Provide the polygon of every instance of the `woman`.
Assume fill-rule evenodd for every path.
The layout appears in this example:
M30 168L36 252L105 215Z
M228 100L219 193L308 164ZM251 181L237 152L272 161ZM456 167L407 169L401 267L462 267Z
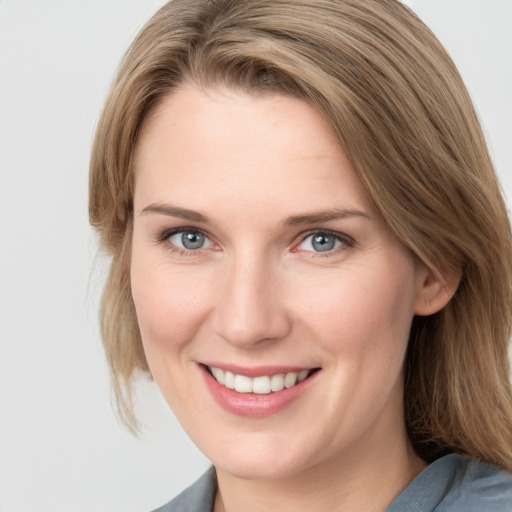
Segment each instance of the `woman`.
M101 315L104 342L122 417L131 428L136 428L129 389L138 370L150 373L188 434L213 463L214 469L162 510L266 510L277 505L281 510L487 510L512 510L512 416L507 349L511 323L512 266L509 221L481 130L465 86L442 46L414 14L395 0L219 0L174 0L162 8L140 33L124 59L98 127L91 163L90 217L112 259Z

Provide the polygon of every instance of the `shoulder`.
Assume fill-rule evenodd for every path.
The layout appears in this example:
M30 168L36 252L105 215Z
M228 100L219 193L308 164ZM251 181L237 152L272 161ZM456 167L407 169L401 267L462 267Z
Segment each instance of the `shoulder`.
M154 512L209 512L213 510L214 501L217 488L216 474L213 465L202 477L172 500L172 501L153 511Z
M484 511L501 512L512 512L512 474L490 465L475 461L456 454L451 454L436 461L429 466L413 481L393 503L387 512L478 512Z
M458 456L461 460L454 475L454 481L446 497L436 511L442 512L450 510L460 510L466 512L475 512L485 510L491 510L495 512L512 512L512 474L490 465Z

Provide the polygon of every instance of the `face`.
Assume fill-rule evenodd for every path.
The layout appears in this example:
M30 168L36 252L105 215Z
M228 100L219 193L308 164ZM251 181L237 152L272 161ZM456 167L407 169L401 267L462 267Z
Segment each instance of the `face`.
M426 273L384 225L327 121L303 101L277 94L251 95L223 89L203 91L189 86L166 98L142 130L135 159L134 225L131 267L131 286L146 355L152 373L166 399L188 434L219 470L243 477L271 479L296 474L322 463L359 457L406 442L402 417L403 363L410 328Z

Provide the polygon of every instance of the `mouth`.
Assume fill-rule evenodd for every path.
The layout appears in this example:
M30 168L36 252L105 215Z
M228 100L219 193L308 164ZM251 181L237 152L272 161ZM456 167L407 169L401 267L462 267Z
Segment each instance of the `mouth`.
M213 363L199 363L208 390L218 405L228 413L247 418L266 418L271 417L286 409L299 400L301 396L308 395L308 390L315 387L314 383L320 373L321 368L288 367L254 367L248 368L225 364L222 368Z
M266 395L280 392L294 387L311 377L315 373L321 369L319 368L304 369L299 371L292 371L275 373L253 377L236 373L213 366L203 365L207 372L224 388L245 394Z

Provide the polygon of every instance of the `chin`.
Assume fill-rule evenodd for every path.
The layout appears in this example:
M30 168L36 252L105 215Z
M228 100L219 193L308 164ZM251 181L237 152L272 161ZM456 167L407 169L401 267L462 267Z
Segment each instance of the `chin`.
M269 481L283 479L293 476L300 471L296 464L276 464L275 461L269 461L259 459L255 460L249 459L232 461L220 460L218 464L214 463L215 469L228 473L233 476L241 479L250 480L260 480Z
M242 479L253 480L277 480L293 476L315 464L311 459L315 454L304 453L304 447L309 445L305 442L302 446L301 453L296 452L290 442L281 441L277 448L273 442L267 443L255 442L247 444L230 443L221 451L217 450L205 451L206 456L211 460L216 469Z

